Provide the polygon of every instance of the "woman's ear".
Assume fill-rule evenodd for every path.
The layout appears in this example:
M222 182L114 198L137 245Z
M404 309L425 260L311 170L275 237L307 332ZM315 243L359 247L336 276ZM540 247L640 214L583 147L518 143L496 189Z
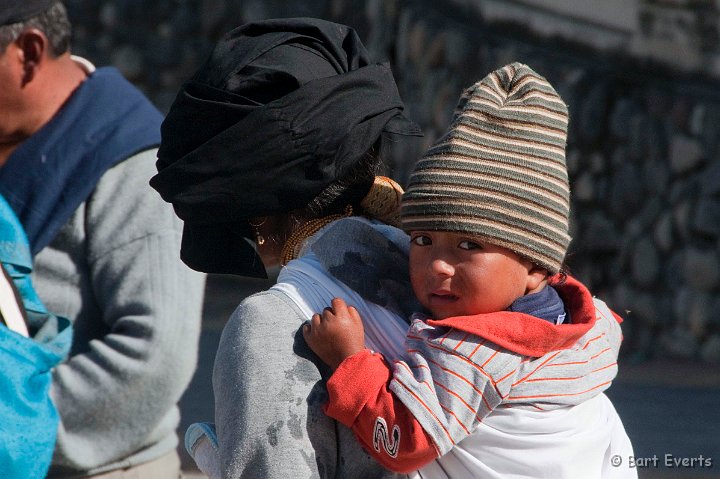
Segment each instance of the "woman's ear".
M548 273L547 269L534 265L532 265L528 272L526 288L526 293L524 294L529 294L540 291L545 285L547 281Z

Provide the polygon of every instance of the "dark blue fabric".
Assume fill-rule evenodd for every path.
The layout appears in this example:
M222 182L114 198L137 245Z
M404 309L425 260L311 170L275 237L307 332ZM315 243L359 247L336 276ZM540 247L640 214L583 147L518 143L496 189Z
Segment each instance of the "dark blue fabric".
M550 286L546 286L539 292L523 296L514 301L508 309L508 311L524 313L550 322L554 324L570 323L568 314L565 309L565 305L555 289Z
M50 464L55 444L58 416L49 394L52 376L51 369L67 356L72 342L72 330L67 319L49 314L35 293L30 278L32 264L29 246L21 226L8 204L0 196L0 262L13 281L25 306L32 338L25 337L0 324L0 362L2 369L0 376L0 468L0 477L4 479L41 479L45 477Z
M0 192L16 212L27 234L33 255L49 244L79 205L89 197L99 179L109 168L136 153L159 145L162 114L113 67L105 67L97 70L78 88L59 112L41 129L21 144L0 170Z

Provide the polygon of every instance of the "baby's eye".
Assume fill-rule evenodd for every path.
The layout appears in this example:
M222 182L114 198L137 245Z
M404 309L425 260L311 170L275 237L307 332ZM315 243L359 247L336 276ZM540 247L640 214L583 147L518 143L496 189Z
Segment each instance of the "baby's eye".
M411 238L411 243L412 243L419 246L426 246L432 244L432 243L431 239L427 236L423 235L416 235Z
M481 245L477 243L470 241L466 240L462 240L458 245L459 248L468 250L481 249Z

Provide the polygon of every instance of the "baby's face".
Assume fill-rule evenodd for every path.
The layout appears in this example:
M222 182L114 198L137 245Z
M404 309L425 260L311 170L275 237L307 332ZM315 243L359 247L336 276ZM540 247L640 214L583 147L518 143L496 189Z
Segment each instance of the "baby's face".
M494 312L505 310L514 301L527 292L531 278L532 263L505 248L488 243L468 234L437 231L414 231L410 233L411 239L409 262L411 283L418 299L432 314L434 319Z

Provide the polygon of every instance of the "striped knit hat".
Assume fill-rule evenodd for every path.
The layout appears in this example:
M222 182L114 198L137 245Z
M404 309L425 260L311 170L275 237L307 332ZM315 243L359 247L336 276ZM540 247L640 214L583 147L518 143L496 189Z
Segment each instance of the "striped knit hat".
M560 270L570 241L568 230L569 214L569 185L565 157L568 116L567 107L548 81L524 64L514 63L493 72L464 92L457 106L452 124L446 133L416 164L403 199L401 210L401 222L404 230L431 230L471 233L491 243L511 250L554 274Z

